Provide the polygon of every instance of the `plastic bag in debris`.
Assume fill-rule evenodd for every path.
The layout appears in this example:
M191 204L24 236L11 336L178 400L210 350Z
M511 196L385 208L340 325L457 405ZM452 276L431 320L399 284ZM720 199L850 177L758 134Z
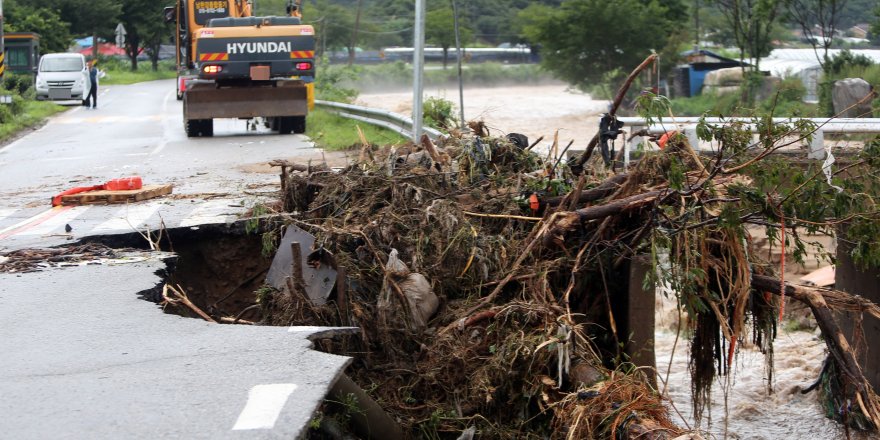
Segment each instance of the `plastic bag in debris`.
M388 274L394 278L385 286L379 300L379 308L382 313L386 313L392 310L391 304L395 294L390 282L395 282L406 298L408 308L411 313L409 320L412 328L420 329L425 327L429 319L437 310L439 306L439 298L434 294L430 283L422 274L412 273L409 269L399 258L399 254L396 249L392 249L385 267Z
M431 317L437 310L439 306L439 298L434 294L430 283L422 274L416 273L412 273L406 279L399 283L400 287L407 299L412 316L412 322L415 328L424 328Z
M390 275L398 277L405 277L411 273L407 266L399 259L399 254L396 249L392 249L389 255L388 260L385 266L386 272Z

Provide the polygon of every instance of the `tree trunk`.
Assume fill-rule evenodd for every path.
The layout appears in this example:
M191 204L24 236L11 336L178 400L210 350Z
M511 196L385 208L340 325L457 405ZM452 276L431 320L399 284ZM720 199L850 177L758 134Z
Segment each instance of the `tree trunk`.
M443 48L443 69L445 70L447 69L448 59L448 48L449 47L445 46Z
M99 53L98 42L97 31L94 31L92 36L93 36L92 56L96 61L98 58Z
M150 56L151 63L152 65L152 69L154 72L159 70L158 64L159 62L159 57L161 48L160 45L155 45L152 49Z
M131 71L138 71L138 49L140 46L140 40L137 34L133 32L128 34L129 40L126 46L126 51L131 63Z
M357 4L357 8L356 17L352 33L348 64L350 67L353 63L355 58L355 49L357 45L358 34L359 30L359 25L361 17L361 12L362 0L358 0Z

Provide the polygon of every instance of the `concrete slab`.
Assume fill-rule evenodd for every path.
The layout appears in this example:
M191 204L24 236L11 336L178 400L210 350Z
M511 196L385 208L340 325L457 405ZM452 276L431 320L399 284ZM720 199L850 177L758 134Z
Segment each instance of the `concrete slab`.
M0 274L0 414L0 431L5 438L27 439L162 438L198 439L203 438L295 438L305 429L310 417L351 359L313 351L309 335L340 329L268 327L220 325L163 313L156 305L138 298L134 293L156 287L161 280L157 273L166 267L160 260L127 264L63 268L21 275Z

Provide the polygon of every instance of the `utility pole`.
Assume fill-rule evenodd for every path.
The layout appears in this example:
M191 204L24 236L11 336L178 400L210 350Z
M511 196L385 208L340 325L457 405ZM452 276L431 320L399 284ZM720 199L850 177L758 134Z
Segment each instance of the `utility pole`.
M457 51L458 82L459 90L460 125L460 127L463 131L466 125L464 113L463 90L462 60L463 56L460 38L458 14L457 11L457 4L456 0L451 0L453 11L454 24L455 40Z
M416 0L415 5L414 41L413 64L414 73L413 104L413 140L417 145L421 139L423 120L423 91L424 65L425 23L425 0Z
M695 0L694 14L695 26L695 36L694 49L698 51L700 44L700 18L699 14L700 6L700 0Z
M362 0L358 0L357 5L356 17L353 29L349 50L348 65L352 67L355 57L356 47L361 17L362 7Z

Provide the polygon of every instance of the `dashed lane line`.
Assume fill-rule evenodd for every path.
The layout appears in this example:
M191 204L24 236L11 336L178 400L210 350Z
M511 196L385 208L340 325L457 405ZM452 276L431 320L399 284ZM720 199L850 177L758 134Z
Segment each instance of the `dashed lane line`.
M55 232L63 232L65 224L68 224L91 208L91 206L76 206L74 207L64 207L69 208L47 218L45 220L33 225L25 230L17 232L16 235L23 236L43 235Z
M40 213L36 215L6 228L0 230L0 241L14 235L24 232L45 222L56 216L61 214L71 209L73 207L65 206L59 206Z
M219 199L206 202L197 207L191 214L180 223L180 227L186 227L197 226L202 224L225 223L231 214L229 204L233 201L226 199Z
M247 401L232 430L245 430L272 429L290 396L298 386L289 382L280 384L263 384L252 387L249 392Z
M117 211L112 218L100 224L91 231L97 233L125 230L137 230L143 226L158 211L162 204L159 202L153 202L142 205L127 205L123 208Z

